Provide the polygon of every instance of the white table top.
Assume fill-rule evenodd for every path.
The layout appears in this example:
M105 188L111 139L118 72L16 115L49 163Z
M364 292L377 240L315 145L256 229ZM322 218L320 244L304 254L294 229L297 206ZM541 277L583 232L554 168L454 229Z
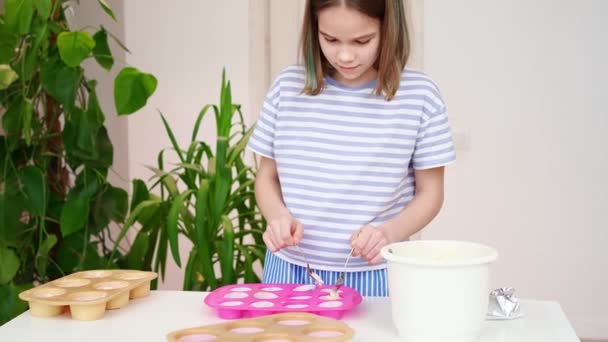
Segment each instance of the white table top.
M0 327L0 341L42 341L47 342L60 341L64 342L125 341L165 341L168 333L177 330L221 322L225 322L217 317L214 311L202 302L207 293L199 292L167 291L153 291L149 297L130 301L128 305L122 309L107 311L103 319L95 321L76 321L71 319L68 314L50 318L42 318L32 317L28 311ZM524 300L521 304L525 317L508 321L485 321L481 342L570 342L579 341L558 303L554 302ZM389 299L380 297L365 298L355 310L346 313L343 320L356 331L353 341L400 341L393 327Z

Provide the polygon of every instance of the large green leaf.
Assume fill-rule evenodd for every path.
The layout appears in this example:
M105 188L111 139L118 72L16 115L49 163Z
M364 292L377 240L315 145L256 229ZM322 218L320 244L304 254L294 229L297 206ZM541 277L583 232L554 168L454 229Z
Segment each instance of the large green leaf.
M24 284L16 285L11 282L4 285L0 285L0 302L0 326L27 310L28 306L27 302L19 299L18 296L21 292L29 289L34 286L30 281Z
M245 258L244 273L244 282L247 283L254 283L256 279L255 274L253 270L253 264L254 258L252 258L251 254L248 249L247 247L240 245L235 245L244 257Z
M20 261L16 254L14 250L4 247L0 247L0 285L6 284L8 282L13 279L18 270L20 266Z
M111 7L103 0L98 0L98 2L105 12L115 21L116 21L116 18L114 13Z
M153 75L144 73L133 67L124 67L116 77L114 87L114 96L116 108L119 115L131 114L143 107L147 102L148 98L154 93L157 85L157 80Z
M87 156L80 156L77 144L79 123L81 114L83 112L79 108L75 108L71 113L71 115L67 116L64 124L64 128L62 132L62 137L65 149L65 151L68 156L67 161L72 169L77 169L82 163L79 158Z
M34 11L33 0L5 0L5 19L7 28L12 32L14 32L23 35L27 34L30 28L31 23Z
M75 169L83 163L90 168L96 169L105 174L107 170L112 164L113 160L113 147L108 135L105 127L100 124L94 111L88 111L84 113L78 108L75 108L66 122L62 134L64 141L66 151L70 157L68 160L71 168Z
M139 204L145 200L149 199L150 195L146 186L144 182L140 179L134 179L132 182L132 197L130 207L133 211Z
M89 112L84 112L79 108L75 108L71 111L71 115L67 116L64 129L62 133L66 151L69 156L73 156L83 160L94 160L99 158L96 142L100 125L96 121L96 117L95 113ZM69 158L70 166L75 169L77 166L74 158Z
M138 205L135 209L132 209L130 215L129 215L120 231L118 236L115 241L113 249L111 253L112 258L117 251L118 247L126 235L128 231L131 227L137 220L140 213L148 208L159 208L160 202L157 198L152 200L147 200L140 203Z
M164 276L166 273L166 266L167 252L169 241L167 237L167 230L160 228L160 235L158 245L158 249L157 256L154 262L154 270L159 273L161 280L164 280Z
M60 196L52 191L48 193L49 198L47 208L46 217L56 222L59 222L61 214L62 209L65 202L65 199Z
M37 254L35 258L35 267L37 271L39 276L43 278L46 276L47 271L47 267L49 263L49 251L54 247L57 242L57 236L53 234L49 234L43 242L39 248Z
M214 253L213 246L212 231L209 226L210 222L208 215L209 181L205 179L200 182L199 188L197 191L195 210L195 245L198 250L199 261L198 261L201 266L204 277L210 286L214 289L218 286L212 261L212 257Z
M79 66L83 60L89 56L95 46L95 41L88 32L80 31L61 32L57 39L57 44L61 58L67 66L74 67Z
M57 249L57 254L54 259L58 264L59 268L66 273L71 272L76 269L76 268L82 255L81 254L83 246L84 235L84 231L81 231L68 236L63 238Z
M11 65L4 64L0 66L0 90L8 88L14 81L18 79L18 75L17 74L10 66Z
M186 265L186 268L184 272L183 289L185 291L191 291L193 287L194 283L193 284L193 279L195 279L194 273L197 271L195 267L197 263L196 257L197 253L197 249L191 249Z
M77 127L77 134L76 145L79 151L84 154L84 158L89 159L95 159L99 157L96 147L97 134L100 127L100 125L97 121L97 114L93 111L79 112L79 119L76 125Z
M2 117L2 128L7 134L7 142L9 150L10 151L14 150L17 146L22 136L24 122L24 118L32 114L27 113L32 111L31 102L18 98L19 99L9 105L7 110Z
M167 221L167 233L170 244L172 254L175 261L178 266L181 267L181 261L178 240L179 236L178 223L180 214L183 208L187 198L192 193L191 189L182 193L174 199L171 207L168 214Z
M17 36L13 33L9 31L6 25L0 25L0 64L9 64L14 55L15 48L17 43Z
M185 163L186 161L181 150L173 132L165 117L164 116L161 111L161 113L159 113L167 134L168 135L173 147L182 163Z
M49 38L48 22L43 22L40 18L36 18L33 23L30 34L33 36L33 44L29 44L24 47L22 52L25 57L20 58L14 69L18 73L20 78L24 81L30 81L36 73L41 65L40 60L40 55L44 55L47 53L40 51L41 46L48 44Z
M208 104L203 107L199 113L199 114L195 122L194 128L192 132L191 138L191 142L194 142L197 138L200 125L208 109L214 105Z
M108 44L108 38L106 30L102 28L94 34L93 38L95 42L95 47L93 50L93 54L97 62L105 69L109 71L112 68L114 61L110 48Z
M24 105L24 101L20 98L16 101L9 105L7 110L2 117L2 127L5 132L11 135L20 135L21 127L23 122L21 113Z
M16 177L11 176L10 179L5 180L4 185L6 187L4 190L0 190L0 241L3 241L9 245L16 245L22 239L22 235L26 232L26 226L22 221L21 213L25 210L25 199L22 191L20 191Z
M111 221L120 223L124 222L128 207L128 195L126 191L120 188L108 186L102 194L95 201L91 210L91 212L94 224L97 229L102 229L108 226Z
M95 122L98 126L102 126L105 120L105 116L103 112L99 103L99 99L96 91L97 81L93 80L87 82L87 88L89 93L89 97L87 107L87 112L91 113L93 118L94 118Z
M95 144L97 151L98 158L87 161L86 164L92 167L97 168L103 168L107 169L112 165L113 159L113 146L108 135L106 127L101 126L97 133L97 138Z
M56 261L58 265L64 273L72 273L76 271L87 269L111 268L114 266L110 263L106 264L103 259L99 257L96 245L92 243L83 246L83 242L86 239L83 231L81 231L64 238L58 246Z
M223 228L222 245L220 256L220 265L222 273L222 284L233 284L236 280L233 264L234 260L234 251L235 245L234 232L234 228L232 223L230 219L224 214L221 219Z
M71 196L78 195L86 198L91 199L99 192L103 184L105 184L105 180L95 174L95 172L88 168L84 168L77 176L75 184L71 192Z
M81 75L81 68L72 68L67 66L59 60L56 59L51 62L42 66L41 71L41 80L44 90L46 91L66 108L70 111L74 106L76 93Z
M41 17L46 20L47 19L48 19L51 13L52 7L52 1L50 0L34 0L34 4L40 16Z
M140 231L131 247L127 256L127 265L129 269L142 269L143 267L148 265L143 265L143 261L149 247L149 236L145 233Z
M21 170L21 179L24 185L24 191L27 197L27 205L29 210L36 215L43 215L45 211L46 201L46 185L44 176L40 169L34 166L29 166Z
M83 196L74 195L66 202L61 213L60 224L61 231L63 236L66 237L84 228L89 214L89 199Z

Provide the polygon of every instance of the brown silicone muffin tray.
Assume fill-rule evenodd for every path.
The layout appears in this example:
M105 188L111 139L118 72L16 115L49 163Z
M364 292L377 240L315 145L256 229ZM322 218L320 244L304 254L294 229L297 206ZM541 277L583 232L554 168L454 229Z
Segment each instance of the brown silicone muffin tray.
M232 341L245 342L333 342L351 341L354 331L343 322L309 313L297 313L293 312L265 316L256 318L242 319L225 323L204 326L180 330L172 332L166 337L169 342L199 342L203 341L224 342Z
M120 270L95 270L79 272L60 278L37 287L20 293L19 297L23 300L28 302L32 316L40 317L51 317L61 314L69 308L72 318L78 320L96 320L102 318L106 309L118 309L127 305L130 299L142 298L150 295L150 282L158 276L155 272L151 272L131 270Z

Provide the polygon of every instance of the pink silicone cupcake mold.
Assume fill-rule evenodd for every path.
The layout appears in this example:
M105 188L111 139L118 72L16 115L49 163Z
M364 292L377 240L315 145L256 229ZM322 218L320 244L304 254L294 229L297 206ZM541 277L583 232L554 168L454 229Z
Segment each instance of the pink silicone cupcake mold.
M304 284L238 284L224 286L215 290L208 294L204 301L206 305L216 309L218 316L224 319L236 319L246 317L254 317L287 312L302 312L311 313L336 319L340 319L346 311L353 309L361 302L362 297L356 290L343 285L338 292L338 297L332 296L333 286L329 285L320 286Z

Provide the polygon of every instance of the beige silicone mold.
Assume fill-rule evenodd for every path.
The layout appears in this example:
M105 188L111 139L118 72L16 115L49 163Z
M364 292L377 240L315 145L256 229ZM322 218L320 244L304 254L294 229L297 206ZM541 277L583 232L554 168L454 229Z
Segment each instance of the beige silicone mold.
M204 326L174 331L167 335L167 341L172 342L183 342L206 341L221 342L228 341L251 342L269 342L273 341L292 342L335 342L350 341L355 332L347 325L340 321L308 313L283 313L255 318L244 319L218 324Z
M59 315L69 310L73 319L80 320L96 320L102 318L106 309L118 309L127 305L130 299L142 298L150 294L150 282L158 276L153 272L126 270L94 270L75 273L50 282L20 293L19 297L29 303L31 314L38 317L49 317Z

